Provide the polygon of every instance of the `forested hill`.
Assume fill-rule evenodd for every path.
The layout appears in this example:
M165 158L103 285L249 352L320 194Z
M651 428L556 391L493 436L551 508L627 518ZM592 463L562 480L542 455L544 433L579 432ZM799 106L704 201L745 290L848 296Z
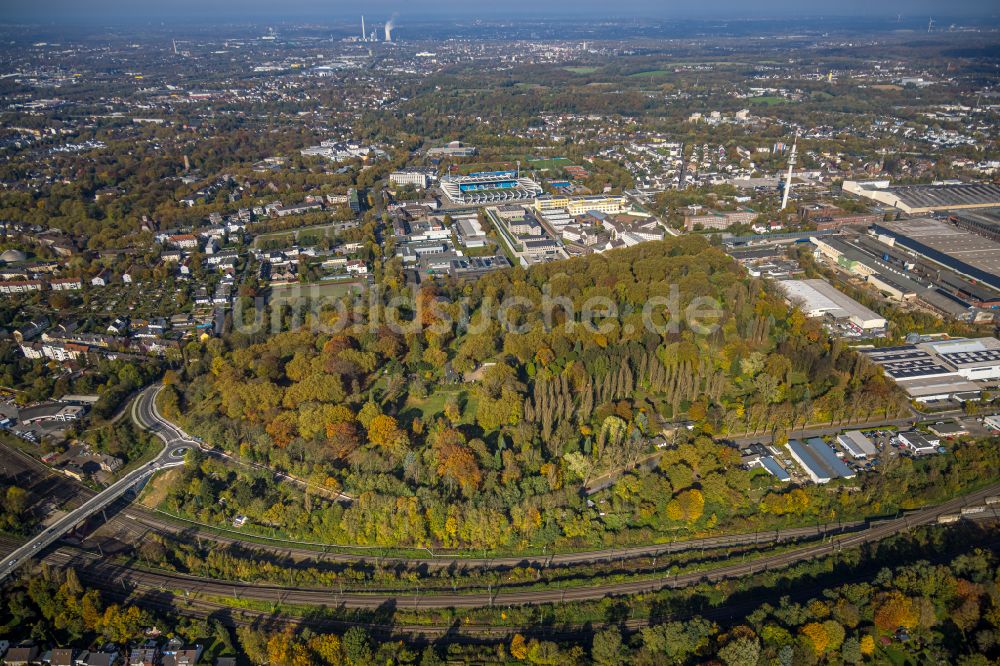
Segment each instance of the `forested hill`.
M299 532L364 543L469 545L589 539L597 532L638 528L658 530L694 529L756 514L766 493L776 514L803 507L801 496L768 491L768 480L738 468L738 453L709 437L747 431L782 431L797 423L900 414L906 403L879 370L826 336L818 324L789 309L779 295L761 281L745 278L734 261L699 237L684 237L573 260L491 274L475 282L424 288L411 315L418 325L402 333L385 324L385 312L354 310L345 316L353 323L329 334L307 326L251 345L238 335L190 354L185 377L169 376L163 409L215 445L294 471L330 488L344 488L358 499L350 508L333 507L320 519L311 508L292 517L246 513L260 523L291 521ZM668 452L658 469L643 477L643 492L633 490L634 514L599 520L578 493L585 480L633 461L650 450L665 421L694 421L691 440ZM674 284L680 311L699 297L715 299L720 306L714 331L698 333L682 319L675 331L663 326L662 308L654 308L651 319L659 333L644 324L643 308L652 297L669 299ZM209 486L198 503L179 490L174 499L174 510L217 512ZM615 314L589 327L579 323L587 301ZM459 320L463 301L471 314L467 328L441 324ZM497 307L505 303L509 329L498 324ZM576 326L565 326L565 311L575 311ZM547 317L545 301L559 304Z

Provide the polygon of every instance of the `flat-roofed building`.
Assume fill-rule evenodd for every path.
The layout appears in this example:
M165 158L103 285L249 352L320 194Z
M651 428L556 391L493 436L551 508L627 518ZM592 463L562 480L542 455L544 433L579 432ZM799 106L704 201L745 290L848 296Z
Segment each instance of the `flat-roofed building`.
M595 195L591 196L563 197L540 197L535 202L535 209L543 214L554 210L564 210L569 215L574 217L594 211L606 214L620 214L628 209L627 198L623 195Z
M759 465L780 481L787 482L791 480L790 474L771 456L761 456L759 459Z
M951 221L963 228L996 241L1000 241L1000 208L966 210L957 212L950 217Z
M814 437L806 440L805 445L819 462L832 472L837 477L847 479L854 478L855 472L840 459L832 447L819 437Z
M925 290L911 280L884 273L876 273L867 276L867 282L883 293L898 301L909 301L915 299L919 293L924 293Z
M477 148L472 146L467 146L459 141L453 141L442 147L433 147L427 150L428 157L471 157L477 155Z
M458 218L456 222L456 227L458 239L464 246L472 248L483 247L487 244L487 236L478 219L474 216Z
M955 369L957 373L965 379L972 381L992 380L1000 379L1000 340L989 337L971 339L960 339L920 343L917 347L932 353Z
M915 455L924 455L937 452L940 443L940 439L915 431L900 432L898 436L900 442L907 446Z
M882 222L873 226L874 231L887 239L892 239L893 245L905 248L939 265L987 285L995 290L1000 289L1000 242L969 231L945 220L920 218L908 220ZM965 288L964 284L957 286Z
M415 167L392 172L389 177L390 182L394 184L403 186L410 185L420 189L425 189L434 180L435 172L433 169Z
M819 463L808 449L800 442L800 441L792 439L786 444L792 457L800 466L814 483L823 484L827 483L834 478L833 473Z
M940 211L986 208L1000 206L1000 186L986 183L980 184L899 185L894 186L885 181L858 182L849 180L842 183L844 191L896 208L908 214L923 214Z
M693 231L698 226L704 229L724 230L739 224L746 225L752 224L759 214L749 210L742 211L710 212L704 215L686 215L684 221L686 230Z
M1000 371L996 368L992 353L972 354L977 351L984 351L1000 344L992 338L975 340L962 339L883 348L865 349L858 350L873 362L881 366L886 374L903 388L912 399L923 402L949 399L957 394L977 394L984 387L972 380L991 377ZM938 348L945 350L947 355L938 354Z
M82 416L86 414L87 408L81 405L74 405L57 402L50 402L19 410L18 417L21 423L25 425L46 421L66 422L79 420Z
M980 393L982 387L975 383L964 380L955 374L942 377L915 378L899 384L913 400L924 403L953 399L956 394L963 394Z
M846 452L854 458L861 460L877 457L878 451L873 442L862 431L848 431L837 436L837 441Z
M799 306L808 317L818 317L829 316L838 321L845 321L862 333L871 333L885 328L887 324L886 319L841 292L824 280L820 279L808 279L804 280L784 280L776 283L784 289L790 302Z
M964 425L954 420L937 423L927 427L934 434L940 437L951 438L967 435L969 431Z

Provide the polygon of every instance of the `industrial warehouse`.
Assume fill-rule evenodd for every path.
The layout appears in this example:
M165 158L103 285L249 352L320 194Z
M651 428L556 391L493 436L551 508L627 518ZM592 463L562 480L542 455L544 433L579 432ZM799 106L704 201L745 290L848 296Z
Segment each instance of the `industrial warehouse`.
M840 269L863 280L891 300L902 302L918 301L944 316L959 320L975 322L992 320L993 315L990 311L1000 300L1000 293L987 285L969 280L937 264L913 255L901 245L896 246L894 238L883 235L878 237L862 235L855 237L835 236L811 237L810 241L816 248L816 255L830 260Z
M916 401L927 402L952 399L958 394L980 394L987 384L1000 379L1000 339L986 337L975 339L950 339L884 348L864 349L858 350L875 363Z
M802 468L814 483L823 484L837 478L851 479L857 474L841 460L830 446L821 439L816 437L808 439L805 443L795 439L789 440L787 445L792 457Z
M776 283L783 288L790 302L799 306L808 317L826 317L846 335L873 337L883 334L887 325L886 319L838 290L823 279L806 279L804 280L783 280Z
M1000 291L1000 243L977 233L971 232L945 220L920 218L916 219L881 223L874 225L873 230L881 241L890 246L900 246L945 267Z
M856 182L848 180L843 183L844 191L890 206L911 215L925 214L934 212L994 207L1000 206L1000 186L989 184L953 184L893 186L887 181Z

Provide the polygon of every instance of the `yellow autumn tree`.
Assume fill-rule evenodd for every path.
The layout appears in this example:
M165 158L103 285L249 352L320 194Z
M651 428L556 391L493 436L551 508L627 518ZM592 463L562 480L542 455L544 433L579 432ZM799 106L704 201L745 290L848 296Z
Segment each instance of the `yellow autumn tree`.
M666 507L667 515L671 520L683 520L692 523L696 521L702 516L704 509L704 497L701 491L697 489L690 489L681 492L672 499Z
M308 646L311 651L325 663L334 666L338 666L343 663L343 651L341 641L338 636L331 634L322 634L310 638L308 642Z
M380 414L374 417L368 425L368 437L370 441L395 455L400 456L404 454L409 444L406 433L398 427L398 423L394 417Z
M527 642L521 634L516 633L511 640L510 651L511 656L519 660L525 660L528 655L528 647Z
M823 625L819 623L814 622L806 625L801 628L800 632L808 641L812 647L815 654L820 656L825 653L829 645L829 637Z

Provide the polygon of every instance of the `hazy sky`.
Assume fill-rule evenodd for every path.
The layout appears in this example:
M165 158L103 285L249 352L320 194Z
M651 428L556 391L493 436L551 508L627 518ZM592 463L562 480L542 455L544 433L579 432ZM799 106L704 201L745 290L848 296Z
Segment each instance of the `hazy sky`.
M622 18L627 17L737 17L788 15L846 15L963 16L995 16L1000 14L1000 4L993 0L625 0L502 0L425 0L416 2L396 0L6 0L0 0L0 21L18 21L61 22L83 20L106 23L119 20L225 18L235 22L257 19L298 19L327 20L364 13L374 17L394 13L404 16L452 15L465 18L479 16L494 18L498 16L536 15Z

